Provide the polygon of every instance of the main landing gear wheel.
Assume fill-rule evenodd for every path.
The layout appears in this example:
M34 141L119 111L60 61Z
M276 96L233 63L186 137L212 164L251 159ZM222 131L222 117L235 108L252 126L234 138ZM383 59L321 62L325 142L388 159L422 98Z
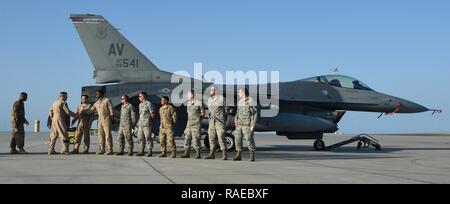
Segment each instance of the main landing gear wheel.
M358 141L357 148L359 150L361 150L363 145L364 144L360 141L359 143Z
M235 138L233 134L229 133L228 132L225 136L225 141L224 141L227 151L230 152L234 151L236 147L235 140Z
M235 142L235 138L233 134L229 133L226 133L224 140L225 145L228 152L234 151L236 146ZM210 150L209 137L209 136L207 133L203 133L202 135L204 138L204 145L207 150ZM219 144L218 143L217 138L215 142L216 144L216 149L219 150L220 148Z
M324 151L326 147L325 144L326 143L322 140L316 140L314 143L314 149L317 151Z

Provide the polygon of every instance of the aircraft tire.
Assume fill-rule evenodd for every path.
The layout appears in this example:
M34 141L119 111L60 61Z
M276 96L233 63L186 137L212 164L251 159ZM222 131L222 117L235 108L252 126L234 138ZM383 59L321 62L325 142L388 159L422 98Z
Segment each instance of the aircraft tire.
M314 143L314 149L317 151L324 151L326 147L325 144L326 143L322 140L316 140Z
M235 142L235 138L233 134L229 133L228 132L225 136L225 144L228 152L236 151L235 150L236 146ZM209 137L210 136L206 133L204 133L202 134L204 145L206 150L210 150ZM219 150L220 148L216 140L216 149Z
M235 151L236 146L235 142L235 138L233 134L229 133L228 132L225 136L225 145L227 149L228 153L229 152Z
M381 147L378 143L376 146L375 144L375 147L377 151L381 151Z

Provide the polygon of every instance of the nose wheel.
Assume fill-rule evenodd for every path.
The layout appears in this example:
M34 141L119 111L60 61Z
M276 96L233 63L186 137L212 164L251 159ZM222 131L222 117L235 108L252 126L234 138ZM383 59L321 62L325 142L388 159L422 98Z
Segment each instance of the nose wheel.
M317 151L324 151L326 147L325 144L326 143L322 140L316 140L314 143L314 149Z

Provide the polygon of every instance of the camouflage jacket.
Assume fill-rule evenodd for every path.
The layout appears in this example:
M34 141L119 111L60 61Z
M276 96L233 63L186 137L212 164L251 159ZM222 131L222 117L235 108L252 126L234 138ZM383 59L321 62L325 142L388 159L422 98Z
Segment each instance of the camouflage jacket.
M171 129L176 124L177 118L176 112L174 107L171 105L165 105L160 108L160 114L161 122L160 129Z
M187 105L187 109L188 119L187 126L200 126L201 124L201 115L205 113L205 111L200 101L196 100L194 101L188 101Z
M257 115L257 109L255 105L253 102L252 98L249 98L245 99L241 99L239 102L236 116L235 121L236 121L236 125L240 125L247 126L255 127L256 123Z

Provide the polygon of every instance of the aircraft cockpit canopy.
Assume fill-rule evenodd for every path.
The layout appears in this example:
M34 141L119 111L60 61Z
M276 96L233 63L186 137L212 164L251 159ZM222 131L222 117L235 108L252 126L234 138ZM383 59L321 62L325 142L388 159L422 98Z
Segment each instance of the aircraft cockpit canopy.
M354 78L348 76L340 75L326 75L322 76L314 77L303 80L304 81L316 82L318 83L327 84L331 86L346 88L362 90L372 90L371 88L362 82Z

